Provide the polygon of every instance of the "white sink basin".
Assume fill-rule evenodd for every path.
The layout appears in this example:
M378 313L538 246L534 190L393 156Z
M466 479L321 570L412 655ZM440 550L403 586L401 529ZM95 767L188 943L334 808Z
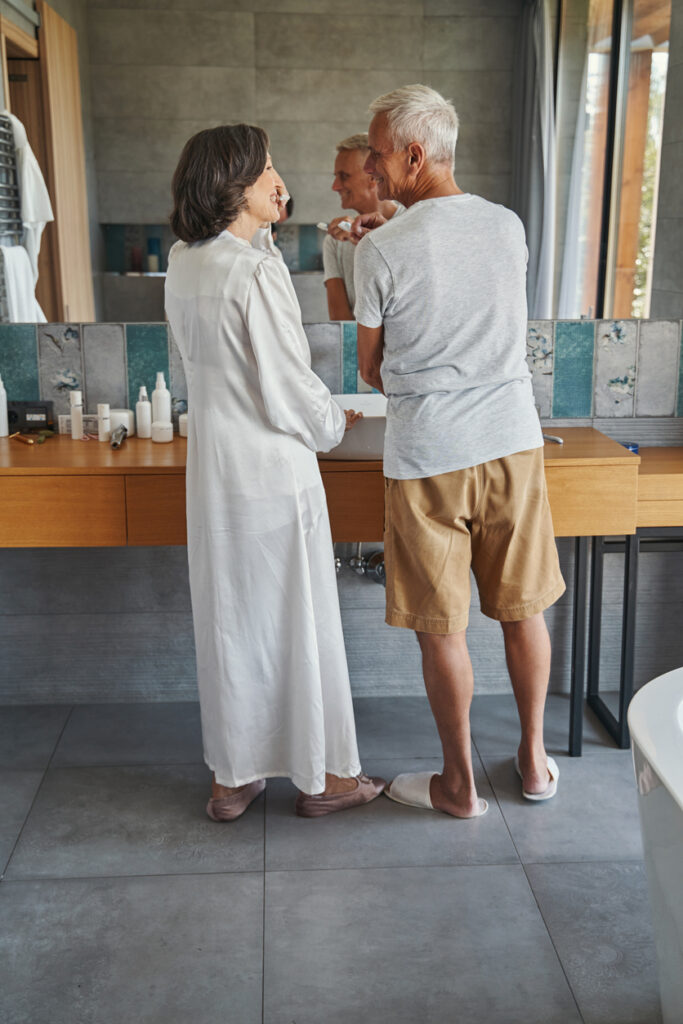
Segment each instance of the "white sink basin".
M341 443L334 449L324 455L324 459L353 460L382 460L383 453L387 400L384 395L377 393L361 393L332 396L343 408L363 412L363 417L345 434Z

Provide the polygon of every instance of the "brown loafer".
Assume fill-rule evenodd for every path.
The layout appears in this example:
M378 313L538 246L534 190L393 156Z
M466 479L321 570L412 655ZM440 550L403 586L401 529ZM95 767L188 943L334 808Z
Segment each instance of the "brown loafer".
M211 819L218 822L232 821L240 817L252 802L265 790L266 785L265 778L251 782L238 792L228 796L217 798L210 798L205 811Z
M298 816L312 818L321 816L370 802L382 793L386 785L386 781L380 778L371 778L361 773L357 778L357 785L354 789L334 795L317 794L311 795L300 793L296 801L296 812Z

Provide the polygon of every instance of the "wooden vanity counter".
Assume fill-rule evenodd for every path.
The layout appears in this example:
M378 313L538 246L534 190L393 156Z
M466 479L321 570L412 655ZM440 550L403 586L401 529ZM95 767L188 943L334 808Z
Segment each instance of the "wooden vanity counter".
M683 526L683 447L640 448L641 461L639 479L637 518L637 527L676 527Z
M36 547L176 545L185 543L185 478L186 440L177 436L171 444L158 444L132 437L117 451L97 441L77 442L62 436L49 439L45 444L31 446L0 438L0 547ZM548 428L566 441L563 446L545 443L545 467L556 536L586 536L635 532L639 457L592 428ZM334 541L382 541L384 481L381 461L334 461L320 457L320 467L327 494ZM680 500L683 511L683 483Z

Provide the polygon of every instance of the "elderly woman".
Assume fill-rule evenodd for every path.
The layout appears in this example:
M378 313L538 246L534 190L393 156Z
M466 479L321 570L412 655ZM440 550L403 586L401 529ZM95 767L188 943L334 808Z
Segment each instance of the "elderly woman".
M286 198L283 182L271 164L266 134L259 128L241 124L204 130L187 141L173 179L172 229L181 240L171 249L166 284L166 311L184 363L188 386L187 521L189 565L205 760L215 775L207 812L213 820L235 820L264 789L266 777L288 776L301 792L295 808L301 816L314 817L370 801L381 793L385 782L361 775L338 600L329 519L315 452L334 448L356 417L337 406L325 385L313 372L298 304L287 270L270 238L270 224L277 221Z

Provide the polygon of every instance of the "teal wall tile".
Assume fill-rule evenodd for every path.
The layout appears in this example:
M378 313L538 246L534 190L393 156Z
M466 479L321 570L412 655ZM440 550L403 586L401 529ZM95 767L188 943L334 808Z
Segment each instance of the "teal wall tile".
M128 407L134 409L140 386L144 384L147 388L150 396L155 385L157 372L163 371L168 388L170 379L169 364L168 334L166 324L127 324L126 329L126 349L128 384Z
M677 415L680 417L683 416L683 321L681 321L682 330L681 331L680 354L679 361L678 386Z
M357 392L358 369L357 352L357 325L355 321L345 321L342 326L343 330L343 394L352 394Z
M553 398L553 416L557 418L587 417L592 415L595 321L557 321L555 327Z
M0 371L8 399L12 401L37 401L40 397L36 329L32 324L0 324Z
M313 224L301 224L299 228L299 269L303 271L313 271L322 269L322 239L325 235Z

